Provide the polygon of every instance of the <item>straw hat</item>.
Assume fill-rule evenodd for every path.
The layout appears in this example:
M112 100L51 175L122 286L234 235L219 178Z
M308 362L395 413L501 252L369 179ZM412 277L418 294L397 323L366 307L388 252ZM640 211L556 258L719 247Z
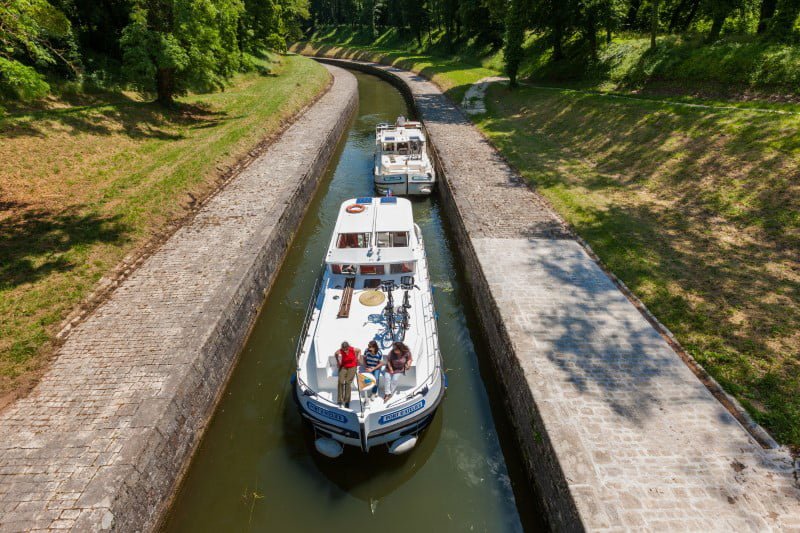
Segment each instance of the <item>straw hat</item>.
M366 290L361 293L359 297L359 301L362 305L370 307L371 306L376 306L381 304L384 302L385 296L383 292L376 290Z

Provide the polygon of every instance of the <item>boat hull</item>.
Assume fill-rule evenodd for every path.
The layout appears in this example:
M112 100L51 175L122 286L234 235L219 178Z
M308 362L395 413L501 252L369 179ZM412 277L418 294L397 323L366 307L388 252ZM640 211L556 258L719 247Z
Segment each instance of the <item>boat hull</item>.
M387 176L375 175L374 183L377 193L382 196L390 192L394 196L425 196L430 195L433 191L435 182L433 180L422 182L409 182L405 179L399 180L389 180L394 176Z
M343 409L305 394L299 383L295 380L293 397L304 420L312 426L317 437L327 437L346 445L356 447L366 452L377 446L390 444L407 435L418 435L431 423L442 400L446 389L446 380L442 374L424 394L418 394L411 398L383 410L371 412L365 418L350 409Z

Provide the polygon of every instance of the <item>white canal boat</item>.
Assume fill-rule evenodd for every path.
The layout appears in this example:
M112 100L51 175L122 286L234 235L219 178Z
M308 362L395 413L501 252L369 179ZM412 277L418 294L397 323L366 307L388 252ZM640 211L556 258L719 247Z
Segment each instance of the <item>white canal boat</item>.
M435 313L425 251L420 229L413 220L410 200L390 196L381 198L364 197L345 201L341 206L325 262L324 271L315 288L300 338L296 356L295 397L302 415L314 426L316 450L333 458L343 453L343 445L355 446L364 451L379 445L388 445L390 453L402 453L413 448L419 434L431 421L444 395L446 384L439 347ZM386 400L384 396L385 379L379 379L377 395L371 396L370 389L359 390L358 373L351 387L351 401L349 407L340 404L337 390L339 369L335 354L344 340L363 351L373 339L386 357L393 342L402 341L411 350L411 366L397 380L395 393Z
M430 195L435 183L435 171L428 153L427 140L420 122L408 121L401 115L394 124L383 123L376 125L376 145L374 165L374 180L377 191L382 195L390 192L394 195Z

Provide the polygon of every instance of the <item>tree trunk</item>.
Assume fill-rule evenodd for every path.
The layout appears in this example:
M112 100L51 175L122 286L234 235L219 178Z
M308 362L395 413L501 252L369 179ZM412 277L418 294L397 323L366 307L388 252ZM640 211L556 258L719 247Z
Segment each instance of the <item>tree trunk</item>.
M778 0L775 14L769 24L769 30L773 37L783 40L792 36L794 26L800 12L800 0Z
M689 12L683 21L678 29L682 32L687 32L691 24L694 20L699 10L700 6L701 0L691 0L691 7Z
M659 18L659 8L660 0L654 0L653 3L651 18L650 39L650 48L655 50L656 44L656 40L658 28Z
M668 28L670 32L676 31L681 25L684 15L689 5L690 0L680 0L674 7L671 14Z
M597 28L596 20L594 14L593 14L588 17L587 24L588 38L590 47L591 55L592 60L596 62L598 58L598 51Z
M606 30L606 44L609 45L611 44L612 40L612 29L609 27L607 27Z
M726 14L716 13L718 14L714 14L711 28L707 39L709 43L716 41L719 37L724 23L726 18Z
M625 19L625 27L628 29L635 29L637 19L639 10L641 5L641 0L631 0Z
M757 33L761 34L765 33L769 25L769 21L775 14L777 4L777 0L762 0L760 7L759 20L757 29Z
M175 73L173 68L158 68L156 74L157 102L162 105L168 106L172 106L174 103L173 97L175 93Z
M564 55L562 42L563 40L563 30L561 22L559 21L554 23L553 32L553 60L556 61L563 59Z

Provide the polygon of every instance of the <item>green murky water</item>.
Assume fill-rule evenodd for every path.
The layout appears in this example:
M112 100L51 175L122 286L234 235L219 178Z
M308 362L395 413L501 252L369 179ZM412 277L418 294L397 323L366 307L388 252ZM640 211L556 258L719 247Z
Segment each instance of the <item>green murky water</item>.
M469 304L454 248L436 198L414 201L414 217L424 233L439 319L440 343L449 380L448 393L436 417L411 453L396 458L380 448L367 455L352 449L335 461L319 456L291 398L290 377L294 371L295 343L330 236L339 204L347 198L372 194L371 173L375 123L410 114L400 93L383 80L358 73L360 108L320 187L271 292L171 510L165 529L174 532L263 531L378 531L382 533L417 531L539 531L545 528L526 485L502 409L502 402L487 362L478 362L486 351Z

